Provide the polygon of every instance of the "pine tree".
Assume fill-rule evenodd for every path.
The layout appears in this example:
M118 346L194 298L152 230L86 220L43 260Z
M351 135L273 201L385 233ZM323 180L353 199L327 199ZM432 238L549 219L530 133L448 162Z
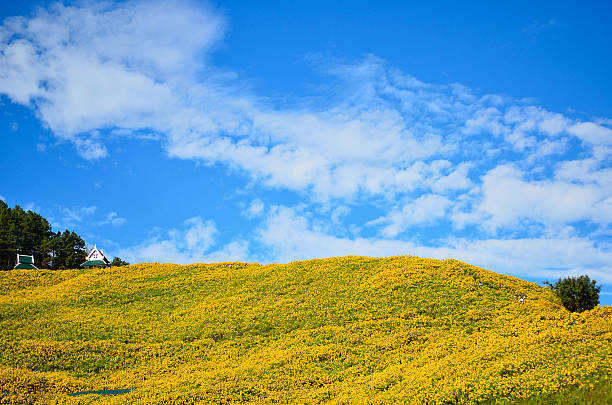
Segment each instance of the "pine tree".
M15 261L15 256L10 253L15 247L16 241L11 233L11 224L12 220L11 215L11 210L4 201L0 201L0 269L6 270L14 267L14 262L11 266L11 261Z
M66 230L62 236L63 242L63 247L65 250L66 259L65 266L70 269L79 268L80 264L84 262L87 254L85 248L85 243L81 237L74 232L70 232Z
M50 224L44 217L31 211L25 211L17 205L12 210L4 201L0 201L0 269L7 270L14 267L17 254L34 255L35 265L40 268L50 268L54 269L77 268L85 261L86 253L85 244L82 238L73 231L53 232Z

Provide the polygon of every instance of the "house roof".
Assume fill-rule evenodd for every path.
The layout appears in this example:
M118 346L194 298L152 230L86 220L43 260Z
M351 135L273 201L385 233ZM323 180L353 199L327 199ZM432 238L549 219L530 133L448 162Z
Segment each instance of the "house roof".
M18 263L27 264L33 264L34 262L33 256L29 255L18 255Z
M34 264L34 259L33 255L25 255L17 254L17 261L16 265L13 269L38 269Z
M98 259L108 261L102 250L97 249L97 245L94 245L94 247L89 253L86 258L86 260L96 260Z
M37 270L38 268L32 264L26 263L19 263L13 268L16 269L32 269Z

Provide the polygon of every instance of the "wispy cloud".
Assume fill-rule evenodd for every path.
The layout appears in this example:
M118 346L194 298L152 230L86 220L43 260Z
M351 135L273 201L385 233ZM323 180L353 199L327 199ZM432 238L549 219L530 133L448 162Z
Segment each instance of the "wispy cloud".
M62 218L62 222L68 226L73 226L78 223L82 223L83 221L92 219L97 209L97 206L87 206L83 207L72 207L74 208L62 207L60 210L63 215Z
M61 207L59 208L61 219L53 226L60 228L75 228L86 226L98 226L111 225L115 227L121 226L127 222L127 219L119 216L116 212L111 212L101 218L96 215L98 208L95 206L82 206L80 207Z
M477 96L461 85L429 85L396 70L372 55L358 62L327 68L336 85L334 92L345 96L325 103L326 94L312 104L293 109L276 109L259 97L243 90L234 73L224 72L206 63L206 56L224 32L224 19L216 12L197 3L129 2L74 7L55 6L30 20L19 18L4 21L0 62L5 73L0 76L0 90L17 103L35 106L41 118L60 137L71 141L84 158L97 159L107 156L103 131L110 130L131 134L146 128L163 135L170 156L220 163L239 168L268 186L309 191L318 199L398 193L407 190L432 190L436 192L471 186L465 168L458 174L452 164L440 169L434 160L470 159L472 165L490 166L491 162L477 145L486 142L502 151L519 151L525 157L543 157L563 151L557 138L560 134L582 140L585 148L610 144L610 129L597 123L578 121L498 95ZM439 176L441 181L435 184L431 176ZM451 181L442 177L454 175Z
M551 18L545 21L533 20L531 24L523 29L523 33L524 32L534 35L539 34L545 31L547 31L559 25L559 22L555 18Z
M419 224L433 223L447 216L447 211L451 205L451 201L447 198L443 196L432 194L428 194L407 202L403 206L395 208L385 216L369 222L367 225L385 225L380 232L386 237L395 237L412 225Z
M98 221L97 224L102 225L110 224L116 227L120 226L126 223L128 219L120 217L119 217L117 213L115 212L110 212L107 216L105 220L102 221Z
M249 218L253 218L258 217L263 213L265 206L265 204L259 199L254 199L249 205L244 214Z

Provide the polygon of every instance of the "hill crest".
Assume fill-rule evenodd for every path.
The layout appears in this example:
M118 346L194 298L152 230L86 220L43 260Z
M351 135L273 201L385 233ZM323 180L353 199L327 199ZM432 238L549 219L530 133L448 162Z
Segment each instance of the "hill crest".
M441 403L450 402L472 403L503 398L517 398L539 395L571 386L587 385L608 378L611 370L612 310L606 306L575 315L564 309L549 289L514 277L501 275L455 260L442 261L408 256L381 258L352 256L266 265L236 262L183 265L147 263L107 269L51 271L8 271L0 279L0 391L15 393L16 400L56 401L70 391L131 388L125 397L104 399L108 403L181 401L320 402L398 401ZM37 393L17 394L27 384L38 386Z

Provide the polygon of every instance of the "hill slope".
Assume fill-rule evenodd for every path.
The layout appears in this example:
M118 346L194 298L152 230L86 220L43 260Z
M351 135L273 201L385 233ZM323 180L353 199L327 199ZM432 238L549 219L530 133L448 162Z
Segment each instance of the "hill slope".
M565 311L549 290L519 279L501 275L452 260L441 261L406 256L386 258L345 257L271 265L232 263L187 265L144 264L108 269L53 271L12 271L0 273L0 402L76 402L86 397L68 397L67 393L105 389L131 389L127 395L99 397L102 403L223 402L239 401L272 402L361 402L402 401L410 403L474 403L487 400L521 398L555 391L570 386L583 386L607 379L612 371L612 307L602 307L577 315ZM524 304L516 296L526 296Z

